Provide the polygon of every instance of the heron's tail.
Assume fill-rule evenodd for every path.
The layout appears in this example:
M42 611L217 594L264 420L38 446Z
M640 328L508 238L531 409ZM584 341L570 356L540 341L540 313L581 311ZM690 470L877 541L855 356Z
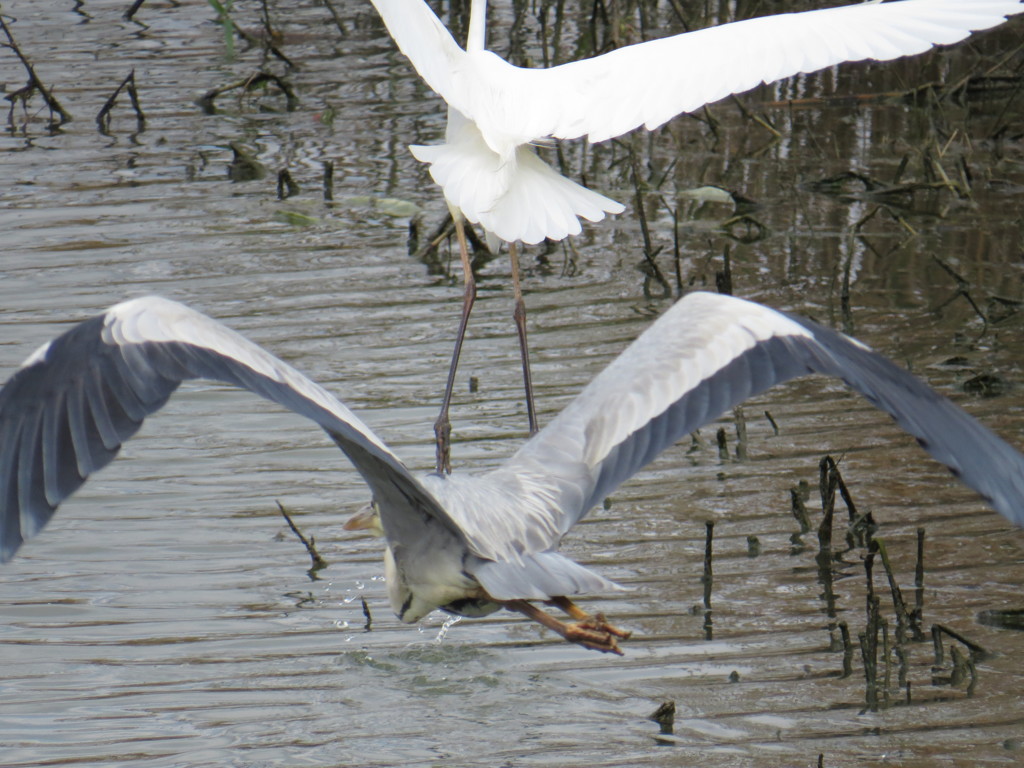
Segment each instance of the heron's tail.
M525 599L530 600L544 600L561 596L573 596L598 592L621 591L626 588L607 579L557 552L548 551L521 556L518 562L502 561L483 561L471 568L472 574L491 597L497 600Z

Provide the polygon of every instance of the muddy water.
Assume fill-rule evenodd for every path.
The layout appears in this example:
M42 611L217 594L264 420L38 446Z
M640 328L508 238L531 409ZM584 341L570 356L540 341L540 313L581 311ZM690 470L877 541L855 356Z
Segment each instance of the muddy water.
M564 548L633 590L586 601L636 632L621 660L570 647L511 614L447 626L438 614L413 627L398 624L386 606L378 542L345 535L338 522L367 500L352 468L317 430L244 394L205 384L188 386L0 574L0 763L6 765L650 765L779 766L824 764L933 766L1013 764L1022 760L1022 634L978 623L979 611L1020 608L1024 539L931 461L883 417L830 381L797 382L747 405L748 458L736 459L732 419L725 422L731 455L720 459L711 428L665 455L572 533ZM410 208L417 206L426 232L444 212L439 193L404 147L442 135L444 111L403 64L367 3L336 3L341 27L316 3L270 3L294 70L241 43L231 58L206 2L147 2L131 23L119 2L5 2L16 39L75 119L53 133L37 96L0 138L0 369L9 372L44 339L125 297L155 292L188 302L251 336L337 392L415 469L431 468L431 433L462 293L447 250L427 264L406 255ZM652 242L670 289L712 286L728 251L735 293L851 330L909 367L1017 444L1024 443L1021 235L1023 105L1017 82L1019 23L939 54L887 65L843 68L786 83L620 143L565 152L567 167L630 206L615 222L588 228L572 251L531 249L524 259L539 405L545 421L672 301L646 273L628 152L635 151ZM790 489L803 480L816 487L818 460L836 454L856 502L877 518L900 584L912 594L916 526L926 527L925 626L945 624L991 652L976 663L976 683L950 682L949 648L938 667L930 642L906 647L910 697L893 667L882 711L865 711L864 663L856 648L848 675L828 627L844 620L855 641L866 625L863 550L850 550L837 567L831 615L817 574L815 534L802 536L790 513ZM515 449L525 430L505 258L485 263L455 406L456 470L491 466ZM286 76L299 99L293 111L275 87L221 96L206 114L195 99L262 69ZM142 131L122 97L107 135L97 132L93 116L132 67L147 120ZM279 520L280 499L331 562L311 581L302 550ZM753 200L746 217L687 191L709 183ZM705 521L716 522L710 612L702 603ZM892 96L930 82L956 83L979 71L993 76L943 95ZM675 733L660 742L648 714L669 699L677 704ZM1006 385L990 398L964 393L963 382L982 373ZM266 170L232 181L232 143ZM8 50L1 51L0 79L11 93L25 77ZM757 10L740 3L691 20L695 27ZM275 175L287 167L301 191L279 202ZM334 202L320 194L325 160L334 162ZM237 22L258 33L257 10L238 2ZM875 577L884 616L896 627L884 577ZM563 24L560 56L573 49L574 16ZM508 20L498 17L495 48L507 47ZM526 53L543 60L531 25ZM993 321L983 325L967 296Z

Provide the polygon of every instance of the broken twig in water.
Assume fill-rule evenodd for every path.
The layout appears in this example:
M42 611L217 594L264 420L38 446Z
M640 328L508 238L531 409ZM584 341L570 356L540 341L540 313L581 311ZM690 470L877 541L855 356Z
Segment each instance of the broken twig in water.
M286 110L290 112L294 111L298 104L299 100L289 83L282 78L272 73L260 71L248 77L228 85L212 89L195 101L207 114L213 114L215 110L215 102L218 97L233 90L240 90L247 92L267 83L274 83L286 97Z
M972 654L976 658L982 659L990 657L991 654L984 648L978 644L971 641L961 634L954 630L944 625L938 624L932 624L932 636L935 649L936 666L941 665L944 657L942 647L941 637L943 633L965 646Z
M292 531L298 538L302 542L311 558L312 564L310 571L313 573L327 566L328 562L320 556L315 546L315 537L306 538L295 524L285 507L277 500L277 505L281 513Z
M363 614L366 619L366 622L364 626L364 631L370 631L372 627L372 618L368 604L365 597L360 597Z
M795 520L799 523L801 529L799 534L804 534L811 530L811 525L808 511L802 497L801 490L797 487L790 489L791 499L791 511Z
M14 39L13 35L4 18L0 12L0 28L7 38L7 45L15 54L26 70L29 80L25 86L10 93L3 97L11 103L8 122L13 125L13 114L16 101L21 101L24 106L33 93L38 91L52 113L59 115L59 120L51 120L51 128L56 128L72 120L72 116L63 107L53 94L52 89L48 89L38 76L33 66L22 52Z
M117 98L123 90L127 90L136 116L138 131L144 130L145 124L145 116L141 108L134 77L136 71L132 69L106 102L97 115L96 120L99 131L105 135L109 133L111 119L110 114L116 103Z
M323 197L326 202L332 202L334 199L334 162L326 159L323 163Z
M742 406L737 406L733 411L736 433L737 442L735 450L735 454L737 459L742 461L748 459L747 442L747 429L745 417Z
M283 168L278 172L277 181L277 197L280 202L292 196L300 193L300 187L294 180L287 168Z
M135 14L146 0L135 0L122 16L123 20L128 21L132 21Z
M648 718L658 723L661 734L672 734L674 727L674 719L676 708L674 701L666 701L659 706Z
M906 641L906 632L909 627L915 641L924 640L924 635L919 626L917 626L911 613L907 608L900 588L895 577L884 542L879 539L872 539L870 551L879 553L888 580L893 606L897 619L897 641L901 644Z
M712 565L713 547L713 541L714 521L708 521L705 523L706 529L706 534L703 576L701 580L703 585L703 602L705 609L711 609L711 598L713 582L713 569Z

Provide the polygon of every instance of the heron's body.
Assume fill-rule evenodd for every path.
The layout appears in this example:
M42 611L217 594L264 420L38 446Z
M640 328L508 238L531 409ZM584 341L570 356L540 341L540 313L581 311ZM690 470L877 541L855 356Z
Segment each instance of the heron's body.
M5 560L46 524L58 506L93 473L109 463L147 415L160 409L183 380L202 377L238 385L317 422L348 457L369 487L380 518L373 522L385 539L389 600L400 619L412 623L438 607L474 617L503 606L521 611L587 647L616 651L620 631L582 614L567 597L619 588L614 583L557 552L562 539L585 514L668 446L745 399L793 377L815 372L838 377L891 415L934 456L1014 523L1024 524L1024 456L922 382L854 340L807 321L732 297L695 292L676 303L576 397L553 421L504 462L487 472L414 477L384 443L338 400L299 372L219 323L178 303L151 297L124 302L77 326L33 353L0 392L0 559ZM583 622L566 626L530 605L530 601L552 601Z

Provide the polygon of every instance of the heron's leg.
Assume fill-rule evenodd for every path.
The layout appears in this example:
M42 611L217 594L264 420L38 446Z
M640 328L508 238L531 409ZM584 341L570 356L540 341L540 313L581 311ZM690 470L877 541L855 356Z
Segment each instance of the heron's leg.
M460 354L469 318L476 296L476 287L466 241L463 218L460 212L452 210L463 270L465 287L462 312L440 413L434 427L436 442L436 467L438 473L451 473L450 444L451 424L449 418L449 411Z
M583 611L568 598L563 596L550 598L546 603L560 609L573 619L578 622L579 626L605 632L622 639L628 639L632 633L618 628L608 623L603 613L598 613L592 616Z
M526 325L526 309L521 290L519 270L518 249L515 242L508 242L509 249L514 293L514 305L513 316L516 326L520 345L526 402L530 434L535 434L538 430L533 394L532 380L529 359Z
M578 644L589 649L623 655L618 645L616 634L598 628L585 626L583 623L569 624L556 619L525 600L510 600L501 603L505 608L522 613L533 620L552 630L567 640Z

